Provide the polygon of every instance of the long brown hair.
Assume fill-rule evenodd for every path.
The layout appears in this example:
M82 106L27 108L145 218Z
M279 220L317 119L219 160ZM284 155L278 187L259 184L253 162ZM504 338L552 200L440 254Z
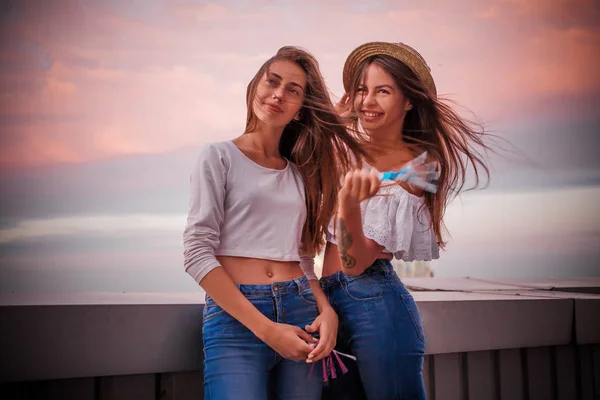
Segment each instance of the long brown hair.
M446 100L440 99L424 86L412 69L392 56L379 54L365 59L356 70L350 92L351 101L355 99L357 89L362 81L367 67L373 63L381 67L392 77L404 96L408 98L413 107L407 112L404 122L402 136L404 142L415 155L427 150L428 160L439 163L440 174L437 184L438 189L435 194L425 192L424 196L425 204L431 216L432 227L439 246L444 247L443 231L446 231L443 219L447 204L465 188L466 172L471 166L475 174L474 188L480 186L482 173L489 183L489 169L484 160L483 153L490 149L485 140L487 134L481 124L467 120L458 115ZM354 131L359 132L360 128L356 119L353 123Z
M337 195L341 185L340 178L365 154L357 142L347 131L335 110L331 100L317 61L311 54L297 47L285 46L278 50L277 54L263 64L249 84L246 92L247 114L246 133L251 131L256 127L257 119L252 106L259 83L273 62L280 60L292 61L301 67L306 74L306 85L304 103L300 112L300 119L291 121L284 129L279 145L280 154L297 165L305 185L307 212L307 217L302 234L302 251L311 255L320 252L325 244L324 234L337 206Z

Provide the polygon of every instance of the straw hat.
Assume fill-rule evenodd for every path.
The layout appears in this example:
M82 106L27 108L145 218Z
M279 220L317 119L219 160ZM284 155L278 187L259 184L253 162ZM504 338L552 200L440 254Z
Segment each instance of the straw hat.
M418 52L408 45L401 43L375 42L370 42L362 45L355 49L348 57L345 63L343 71L343 84L347 93L349 93L352 80L355 71L364 60L372 56L381 54L388 55L400 61L408 66L417 76L423 85L435 96L437 95L436 87L432 75L431 77L430 69L424 59Z

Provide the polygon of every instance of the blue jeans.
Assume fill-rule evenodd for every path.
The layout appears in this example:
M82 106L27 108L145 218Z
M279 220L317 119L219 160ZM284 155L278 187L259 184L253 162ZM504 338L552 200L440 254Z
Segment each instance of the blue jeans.
M340 272L321 279L321 284L340 320L339 341L342 346L346 343L349 347L349 351L357 358L356 365L361 378L343 377L338 382L331 380L331 386L339 385L336 398L355 398L357 393L365 393L368 400L426 399L422 372L425 344L424 334L420 316L416 303L395 272L390 262L386 260L377 260L359 276L353 277Z
M285 399L320 399L323 378L315 372L308 378L310 364L284 359L271 348L255 336L252 332L217 305L211 297L207 296L203 317L204 371L204 399L209 400L264 400L268 398ZM311 324L318 315L315 298L305 276L293 280L265 285L237 285L240 290L251 303L270 320L297 326L303 329L306 325Z

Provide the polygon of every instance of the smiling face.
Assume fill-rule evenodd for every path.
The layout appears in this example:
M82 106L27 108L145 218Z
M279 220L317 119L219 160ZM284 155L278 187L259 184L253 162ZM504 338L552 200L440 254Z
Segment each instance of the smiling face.
M395 82L391 75L386 72L382 67L375 63L371 63L366 67L362 80L357 87L353 102L355 112L359 119L363 128L369 133L384 132L388 131L397 133L401 132L406 114L412 107L412 103L404 95Z
M285 127L292 119L297 118L304 101L307 82L306 72L297 64L291 61L285 60L276 60L270 64L263 76L257 84L253 104L253 110L254 114L259 121L265 124L276 127Z

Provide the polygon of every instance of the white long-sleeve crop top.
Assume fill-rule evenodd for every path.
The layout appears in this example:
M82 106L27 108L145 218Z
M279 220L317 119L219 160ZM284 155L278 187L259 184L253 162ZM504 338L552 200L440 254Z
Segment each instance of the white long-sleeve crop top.
M266 168L252 161L231 141L207 144L202 150L190 177L190 208L183 236L185 269L198 283L213 269L220 265L215 256L236 256L281 261L298 261L308 279L316 279L313 256L300 256L302 230L307 216L304 185L297 167L291 162L282 170Z

